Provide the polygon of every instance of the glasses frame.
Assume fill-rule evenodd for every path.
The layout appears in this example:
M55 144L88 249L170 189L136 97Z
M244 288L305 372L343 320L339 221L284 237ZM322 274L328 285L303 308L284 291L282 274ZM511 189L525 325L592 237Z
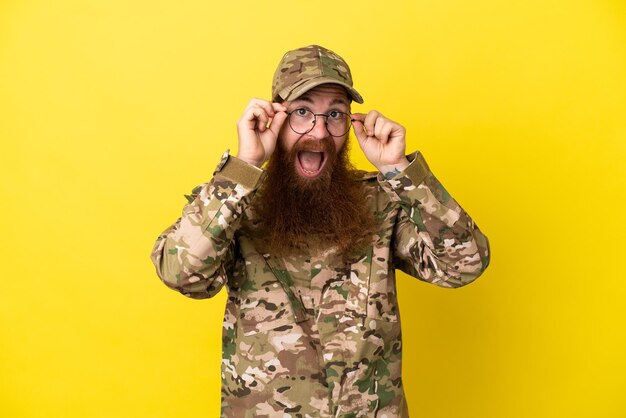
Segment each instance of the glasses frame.
M325 122L324 122L326 129L330 136L337 138L342 137L349 133L353 120L350 113L343 112L335 110L331 112L336 112L347 116L349 121L348 126L346 132L340 135L334 135L330 132L328 124L328 118L330 114L319 113L315 113L308 109L300 107L288 112L286 112L288 116L288 123L290 128L294 132L300 135L306 134L312 131L316 125L318 116L325 116ZM291 123L291 114L301 109L303 109L313 114L314 118L313 123L309 129L302 133L295 130Z

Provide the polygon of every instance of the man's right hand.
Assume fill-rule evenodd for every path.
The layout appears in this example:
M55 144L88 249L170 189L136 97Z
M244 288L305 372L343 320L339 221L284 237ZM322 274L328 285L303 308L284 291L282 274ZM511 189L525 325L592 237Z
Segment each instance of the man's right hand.
M253 98L249 103L237 124L238 135L239 139L239 149L237 157L242 160L259 167L271 156L275 149L279 132L281 128L288 116L286 112L287 108L281 104L271 102L257 98Z

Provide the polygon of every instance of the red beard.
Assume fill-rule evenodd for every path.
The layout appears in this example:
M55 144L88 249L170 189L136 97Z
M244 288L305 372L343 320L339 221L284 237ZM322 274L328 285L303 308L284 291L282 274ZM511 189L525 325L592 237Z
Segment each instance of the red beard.
M371 239L375 224L373 214L368 207L362 185L348 159L348 143L337 153L331 137L320 141L298 141L288 153L279 144L266 167L267 177L253 201L253 207L258 216L262 233L266 239L270 252L280 255L292 253L296 250L313 250L337 247L339 253L346 256L353 250L357 249L368 243ZM296 161L299 152L304 150L315 151L323 151L326 160L319 176L315 178L307 178L301 175L296 168Z

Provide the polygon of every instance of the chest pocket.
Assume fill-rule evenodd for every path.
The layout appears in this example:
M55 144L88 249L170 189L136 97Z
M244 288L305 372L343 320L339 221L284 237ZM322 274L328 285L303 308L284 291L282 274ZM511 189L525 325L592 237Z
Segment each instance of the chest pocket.
M268 256L263 256L254 252L245 255L247 280L242 285L240 294L239 311L239 320L244 336L249 336L273 330L288 331L293 328L294 324L307 320L308 316L300 299L293 291L291 279L279 261Z
M397 322L399 318L395 282L395 272L389 265L389 247L378 247L374 246L370 247L362 254L350 261L346 268L335 270L335 281L330 282L323 291L321 313L326 316L340 316L345 315L355 318L369 318L382 321Z

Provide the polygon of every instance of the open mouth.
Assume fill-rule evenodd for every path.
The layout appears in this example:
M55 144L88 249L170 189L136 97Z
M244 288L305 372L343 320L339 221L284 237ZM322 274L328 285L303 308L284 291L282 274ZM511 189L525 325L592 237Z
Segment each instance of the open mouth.
M321 174L327 161L326 153L322 151L300 151L297 153L296 164L297 169L302 176L309 178L315 178Z

